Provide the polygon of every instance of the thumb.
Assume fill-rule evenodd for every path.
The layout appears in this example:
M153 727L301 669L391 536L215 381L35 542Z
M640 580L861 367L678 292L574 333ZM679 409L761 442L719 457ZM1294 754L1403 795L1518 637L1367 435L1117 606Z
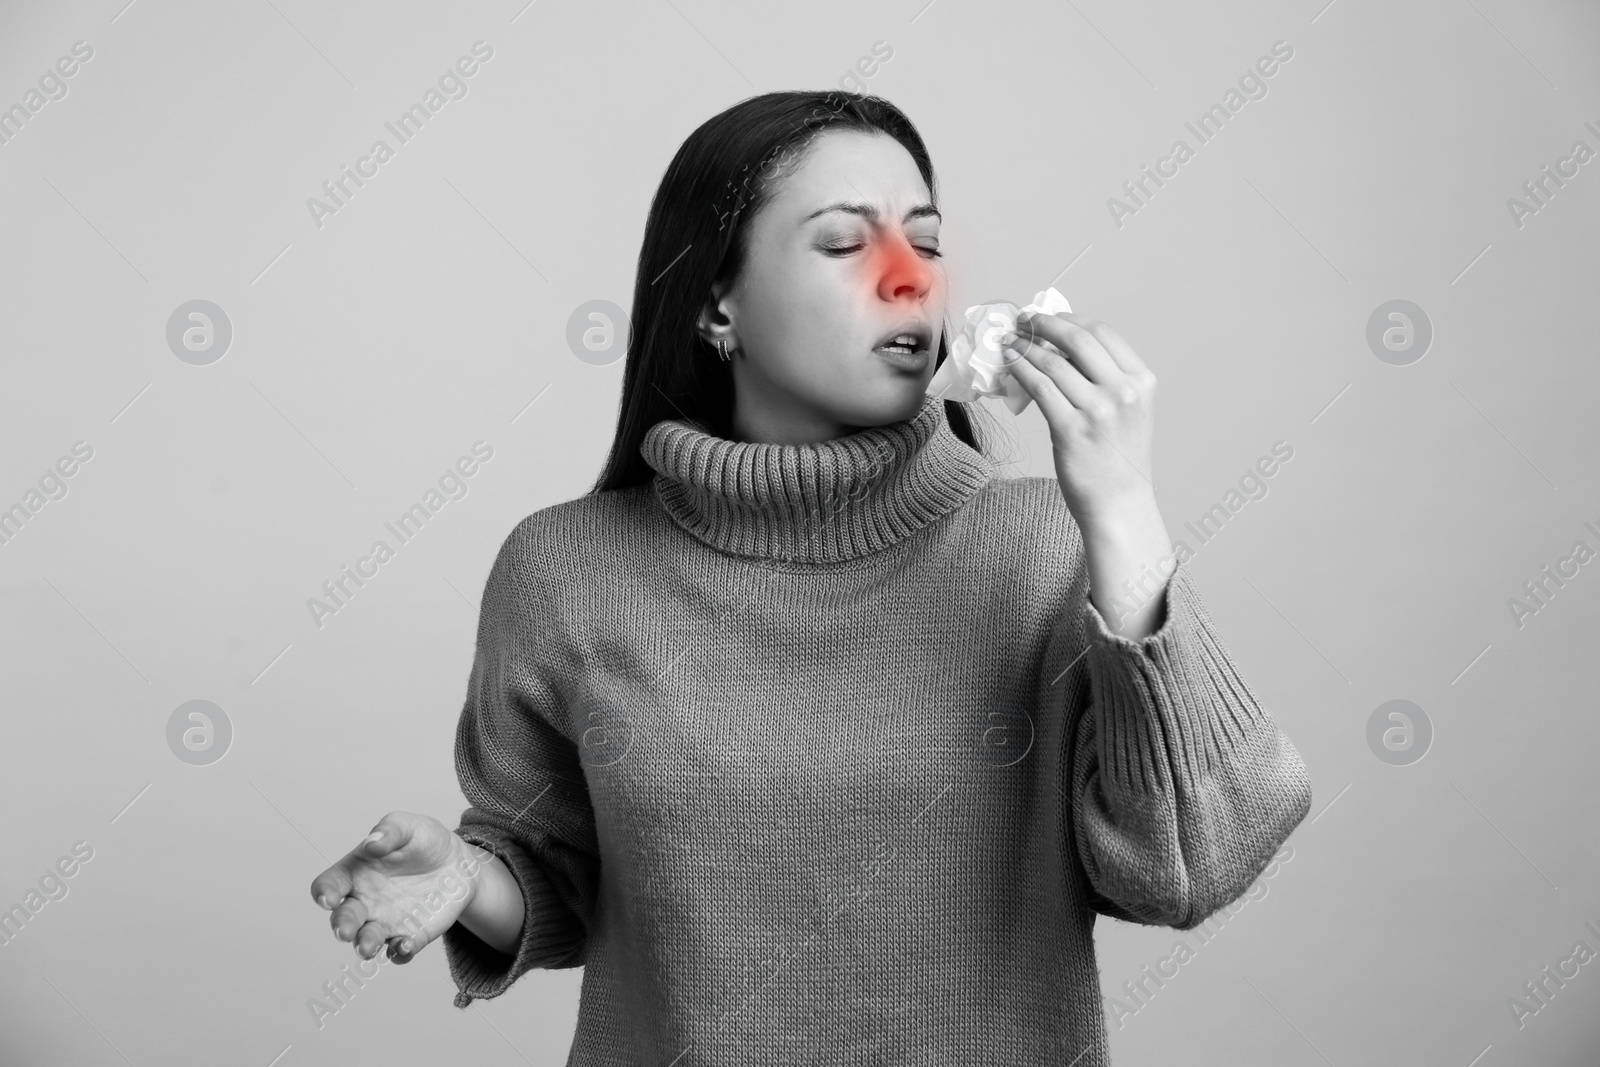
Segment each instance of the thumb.
M404 846L411 838L415 822L408 812L392 811L381 819L370 834L360 841L349 853L316 877L311 884L311 896L325 909L332 910L349 895L353 888L353 870L368 861L379 859Z
M387 958L398 964L405 964L410 962L429 944L436 938L424 927L413 932L391 936L386 943Z
M381 818L369 834L352 849L352 856L364 859L379 859L406 846L411 840L416 828L416 820L409 812L392 811Z

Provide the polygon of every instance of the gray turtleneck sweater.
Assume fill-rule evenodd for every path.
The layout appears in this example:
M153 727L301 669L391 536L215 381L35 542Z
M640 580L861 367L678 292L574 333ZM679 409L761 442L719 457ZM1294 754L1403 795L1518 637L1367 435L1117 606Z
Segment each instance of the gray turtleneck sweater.
M571 1064L601 1067L920 1063L1102 1067L1109 1059L1092 934L1096 914L1187 930L1242 894L1310 808L1307 768L1227 654L1184 564L1169 579L1161 628L1139 642L1111 633L1089 600L1084 544L1054 478L1008 478L951 432L942 401L929 398L915 418L810 446L732 442L679 419L657 422L641 445L653 482L545 507L522 520L505 540L488 578L454 758L468 807L457 833L499 855L519 882L528 910L514 958L494 951L457 923L442 938L460 1006L502 994L529 968L585 967Z

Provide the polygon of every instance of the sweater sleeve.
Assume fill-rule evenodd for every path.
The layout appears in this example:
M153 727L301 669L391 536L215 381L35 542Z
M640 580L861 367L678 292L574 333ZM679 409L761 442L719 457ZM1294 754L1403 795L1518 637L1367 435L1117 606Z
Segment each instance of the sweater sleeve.
M1091 887L1094 909L1127 921L1189 929L1243 894L1310 809L1310 779L1300 754L1238 673L1200 600L1186 565L1180 562L1165 587L1162 626L1138 642L1112 632L1086 595L1078 602L1075 623L1084 635L1089 705L1078 720L1070 760L1071 836Z
M457 1007L500 995L530 968L570 968L584 963L588 923L598 891L599 861L593 813L577 751L562 728L566 703L554 683L560 676L560 640L543 605L539 565L529 558L531 549L520 528L503 545L486 585L466 700L458 722L454 757L459 783L470 805L462 814L456 834L496 855L509 867L527 907L514 957L497 951L457 922L442 937L451 975L458 988Z

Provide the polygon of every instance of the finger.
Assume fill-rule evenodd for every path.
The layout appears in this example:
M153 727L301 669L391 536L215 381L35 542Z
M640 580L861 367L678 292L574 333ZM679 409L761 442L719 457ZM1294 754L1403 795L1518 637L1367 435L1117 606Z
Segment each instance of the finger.
M1087 413L1093 405L1099 387L1087 379L1082 372L1058 352L1034 341L1019 337L1006 347L1007 359L1017 358L1045 374L1056 385L1071 404L1081 412Z
M390 811L374 826L372 831L357 844L347 858L361 860L376 860L392 854L405 847L410 841L416 826L416 820L408 812Z
M1093 320L1063 312L1052 315L1026 313L1018 316L1017 331L1021 336L1044 340L1056 346L1092 383L1101 384L1124 377L1121 369L1089 326L1096 324Z
M416 818L406 811L391 811L375 824L372 833L362 841L369 856L381 856L402 848L409 842L416 827Z
M356 897L348 897L335 908L330 917L330 924L336 937L342 941L353 941L358 931L368 919L368 913L365 904Z
M369 920L363 924L357 932L354 944L357 954L364 959L371 959L383 948L387 940L394 935L386 923L376 920Z
M392 962L403 964L410 962L432 940L422 931L412 935L390 937L386 946L388 957Z
M1024 357L1010 364L1010 373L1024 388L1039 406L1048 423L1053 427L1078 428L1078 419L1087 422L1086 417L1074 407L1051 378Z
M407 812L393 811L384 816L368 835L364 838L342 859L319 874L311 883L311 895L324 909L333 910L353 890L352 871L356 862L380 858L404 846L409 841L416 822Z
M1091 331L1125 375L1134 376L1148 373L1148 367L1123 337L1107 323L1079 316L1078 321Z
M325 909L332 910L347 896L353 887L351 876L345 866L345 861L341 860L318 875L310 885L311 896Z

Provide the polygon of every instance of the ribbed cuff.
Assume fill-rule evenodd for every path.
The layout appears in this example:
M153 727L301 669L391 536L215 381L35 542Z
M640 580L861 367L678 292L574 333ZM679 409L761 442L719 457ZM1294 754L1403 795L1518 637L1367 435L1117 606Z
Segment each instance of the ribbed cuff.
M1098 708L1103 773L1113 785L1133 794L1167 794L1173 790L1172 771L1197 786L1237 749L1249 749L1254 757L1270 757L1277 747L1277 727L1239 674L1223 648L1184 563L1178 563L1162 592L1165 614L1159 629L1137 641L1112 631L1086 595L1081 607L1094 704Z
M540 967L553 968L577 965L585 944L586 932L582 922L573 917L547 874L516 836L487 825L475 825L454 831L464 840L493 852L509 869L521 891L525 905L523 925L514 957L506 955L488 945L457 921L441 936L450 971L459 991L453 1002L459 1008L467 1008L473 999L491 999L503 993L526 971Z

